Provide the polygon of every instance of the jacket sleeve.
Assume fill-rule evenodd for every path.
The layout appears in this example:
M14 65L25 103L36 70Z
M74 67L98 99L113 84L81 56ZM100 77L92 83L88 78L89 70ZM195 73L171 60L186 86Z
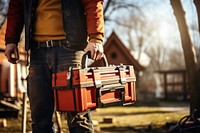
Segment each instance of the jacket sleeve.
M83 6L84 4L87 20L87 27L89 36L92 35L97 35L97 36L101 35L103 38L104 34L104 21L103 10L103 6L104 0L82 0Z
M23 0L10 0L9 5L9 7L7 17L7 27L5 37L6 44L11 43L15 43L17 44L19 42L21 34L23 29L24 21L24 15L23 15L24 13Z

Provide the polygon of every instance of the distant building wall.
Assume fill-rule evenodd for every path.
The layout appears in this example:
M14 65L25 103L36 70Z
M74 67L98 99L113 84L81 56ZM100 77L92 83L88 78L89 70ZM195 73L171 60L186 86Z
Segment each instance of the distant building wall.
M0 92L5 95L8 95L9 91L8 88L10 87L8 86L9 72L10 66L8 62L4 61L2 61L0 72L0 82L1 80L0 85Z

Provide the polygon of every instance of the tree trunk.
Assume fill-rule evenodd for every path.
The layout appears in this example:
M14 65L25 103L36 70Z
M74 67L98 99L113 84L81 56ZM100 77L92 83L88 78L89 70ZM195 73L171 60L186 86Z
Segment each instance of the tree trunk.
M194 3L196 7L197 11L198 19L198 23L199 31L200 33L200 1L198 0L194 0Z
M190 114L194 113L196 110L195 117L195 118L199 118L200 116L200 85L199 81L200 77L200 71L198 67L197 66L197 59L194 47L191 40L190 36L189 31L185 17L185 13L182 6L181 0L169 0L171 1L171 5L174 11L174 14L176 18L178 25L179 30L182 44L186 66L187 71L188 75L189 85L190 103Z

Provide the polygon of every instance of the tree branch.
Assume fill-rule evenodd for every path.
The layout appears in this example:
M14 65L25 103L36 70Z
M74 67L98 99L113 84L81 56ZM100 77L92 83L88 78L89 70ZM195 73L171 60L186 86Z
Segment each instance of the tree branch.
M105 14L108 10L108 8L110 5L112 1L113 0L108 0L108 1L104 9L104 16Z
M104 16L104 20L107 21L113 13L114 12L117 10L124 8L125 8L125 9L130 7L133 8L134 8L141 12L140 8L137 6L133 4L129 4L120 2L117 2L110 0L107 2L107 4L104 10ZM105 15L106 13L107 11L108 13L108 8L112 6L111 5L112 3L113 7L108 16Z
M116 20L111 19L107 19L107 21L110 21L115 22L115 23L124 27L130 28L134 28L130 25L124 24Z

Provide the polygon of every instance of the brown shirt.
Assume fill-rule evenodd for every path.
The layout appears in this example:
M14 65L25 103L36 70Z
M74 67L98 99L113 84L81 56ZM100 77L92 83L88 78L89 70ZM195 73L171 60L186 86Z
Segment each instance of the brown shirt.
M35 30L34 36L34 40L40 42L50 40L60 40L65 39L65 34L63 28L61 10L61 1L59 0L39 0L38 2L38 6L36 10Z

